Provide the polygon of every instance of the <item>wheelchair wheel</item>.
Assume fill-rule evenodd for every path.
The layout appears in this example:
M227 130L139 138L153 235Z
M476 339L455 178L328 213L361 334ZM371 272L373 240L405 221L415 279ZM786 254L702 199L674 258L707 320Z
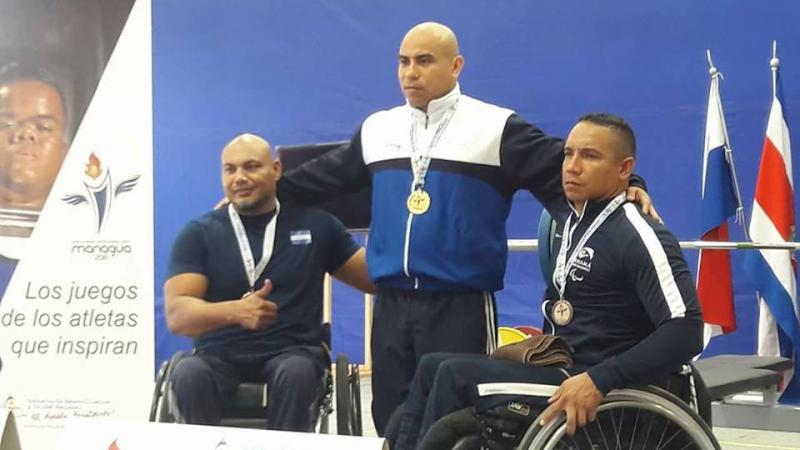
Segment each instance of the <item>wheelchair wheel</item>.
M709 428L713 426L712 417L712 411L711 400L709 396L708 389L701 374L693 363L689 364L693 380L694 387L693 400L697 413L705 421Z
M329 418L328 414L322 414L319 419L318 424L315 431L319 434L328 434L329 432Z
M149 418L149 422L155 422L158 414L162 398L162 394L166 377L167 368L169 367L169 361L165 360L160 367L155 380L154 392L151 401L151 408Z
M358 364L352 364L351 366L349 382L351 395L352 395L351 412L353 419L353 435L358 436L363 436L362 419L361 413L362 409L361 403L360 384L360 370Z
M172 413L171 397L170 393L172 372L180 360L184 358L185 354L183 351L177 351L169 360L164 362L159 372L159 380L157 380L154 396L154 401L151 407L151 421L165 423L174 423L176 420Z
M356 365L351 366L346 355L340 353L336 359L336 387L335 391L336 397L337 431L339 435L353 435L360 436L362 432L360 412L360 399L359 384L352 382L358 378L358 369Z
M328 370L325 377L325 392L318 402L315 431L320 434L327 434L330 432L329 425L330 414L333 412L333 408L332 404L333 400L333 376Z
M670 449L720 450L719 445L706 423L682 401L668 392L656 387L648 387L637 389L624 389L611 392L599 407L596 420L577 430L573 436L566 434L566 419L564 415L541 428L538 418L524 436L518 449L525 450L584 449L644 448L657 450Z
M487 443L485 439L480 435L470 435L460 439L456 443L452 448L452 450L481 450L487 448Z

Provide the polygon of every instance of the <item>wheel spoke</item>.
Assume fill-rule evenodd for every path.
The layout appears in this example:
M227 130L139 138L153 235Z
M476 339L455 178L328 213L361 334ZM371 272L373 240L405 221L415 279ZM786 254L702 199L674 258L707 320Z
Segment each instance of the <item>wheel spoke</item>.
M599 417L597 421L596 421L598 429L600 432L601 437L603 441L603 444L606 450L610 450L603 429L600 418Z
M576 449L578 449L583 448L576 441L574 437L568 434L566 434L562 439L559 444L560 444L560 448L563 448L567 450ZM566 443L564 437L572 442L570 446ZM561 446L562 444L564 446L562 447Z
M666 442L664 442L663 447L666 448L669 443L677 436L683 432L683 430L679 427L675 427L677 428L676 432L672 434Z
M663 440L666 434L666 432L669 427L670 423L668 420L664 419L664 428L661 433L656 449L661 449Z
M620 429L616 422L613 409L610 412L612 423L613 428L615 435L615 440L616 442L614 448L616 450L620 450L621 448L620 437ZM620 425L621 427L621 423L620 421Z
M636 435L641 409L636 409L636 415L634 421L634 422L631 433L630 444L628 448L628 450L632 450Z
M655 421L655 413L651 411L650 414L651 420L650 418L647 430L647 431L643 440L642 446L642 450L646 450L646 446L649 442L650 437L650 433L652 430L653 425Z
M594 444L587 430L588 426L588 423L587 426L582 428L583 434L585 436L586 440L589 445L589 448L594 448ZM596 421L598 420L597 418Z

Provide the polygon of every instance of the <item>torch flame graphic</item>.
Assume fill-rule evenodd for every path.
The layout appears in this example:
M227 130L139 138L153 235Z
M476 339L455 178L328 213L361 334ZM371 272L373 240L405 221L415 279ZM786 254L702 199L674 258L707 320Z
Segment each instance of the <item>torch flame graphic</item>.
M89 162L86 166L85 174L93 179L97 179L101 173L101 164L100 159L96 157L94 153L92 153L89 158Z

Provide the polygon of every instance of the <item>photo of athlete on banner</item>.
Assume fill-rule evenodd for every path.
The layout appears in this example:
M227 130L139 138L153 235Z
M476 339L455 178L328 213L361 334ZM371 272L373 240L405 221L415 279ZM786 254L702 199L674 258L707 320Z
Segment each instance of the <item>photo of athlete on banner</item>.
M29 237L39 211L43 206L68 149L67 114L63 93L44 71L23 67L17 63L10 63L0 71L0 236Z
M4 2L0 16L0 301L19 260L24 256L27 240L31 236L75 134L115 45L134 0L116 0L112 1L82 0L63 2L48 0L9 0Z

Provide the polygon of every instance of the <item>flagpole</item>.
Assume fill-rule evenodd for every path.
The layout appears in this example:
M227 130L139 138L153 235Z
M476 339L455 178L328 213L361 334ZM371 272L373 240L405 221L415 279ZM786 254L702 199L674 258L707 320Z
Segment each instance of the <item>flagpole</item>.
M741 242L727 241L712 241L697 240L693 241L679 241L678 243L681 249L694 250L706 249L715 250L789 250L795 252L800 251L800 242L789 241L787 242L759 242L745 241ZM530 251L538 251L538 239L508 239L507 243L509 250L513 252Z
M730 167L732 180L734 187L737 203L736 216L736 220L742 227L745 240L750 240L744 216L744 210L737 176L727 129L726 121L722 117L720 122L723 129L724 137L724 147L726 160ZM709 66L709 73L712 79L712 89L716 90L718 94L716 98L718 105L718 111L722 111L721 98L719 94L719 78L724 79L724 76L717 70L712 61L710 49L707 49L707 59Z
M770 66L772 73L772 81L773 99L777 97L777 75L779 67L779 60L777 57L777 42L775 39L773 42L773 56L770 62Z
M726 146L726 158L727 158L731 168L731 173L737 200L737 208L736 217L742 228L745 240L750 240L749 233L745 221L743 205L741 199L740 186L739 188L738 178L736 174L735 166L730 146ZM727 132L726 125L723 120L723 127L725 130L726 140L727 138Z

